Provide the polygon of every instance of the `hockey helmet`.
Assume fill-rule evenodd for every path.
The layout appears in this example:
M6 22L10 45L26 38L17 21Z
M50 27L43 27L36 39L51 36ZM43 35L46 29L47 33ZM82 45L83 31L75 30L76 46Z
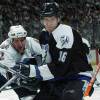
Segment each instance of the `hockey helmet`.
M44 3L40 13L40 16L43 17L55 16L59 16L59 5L55 2L49 2L51 3L48 2L46 3Z
M27 32L23 27L22 25L15 25L17 26L12 26L11 25L10 30L8 34L9 38L15 38L26 37L27 33Z

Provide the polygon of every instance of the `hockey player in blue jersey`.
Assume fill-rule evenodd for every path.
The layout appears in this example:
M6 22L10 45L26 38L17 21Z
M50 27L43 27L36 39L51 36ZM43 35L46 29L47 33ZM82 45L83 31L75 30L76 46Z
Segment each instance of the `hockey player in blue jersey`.
M30 67L27 67L24 73L23 68L23 66L19 67L21 68L21 73L24 74L25 74L27 70L27 75L30 77L34 77L42 81L41 84L40 91L36 96L34 99L35 100L82 100L83 94L83 87L84 83L85 82L81 81L87 78L88 79L91 77L86 76L85 73L92 70L91 66L88 63L87 56L86 58L86 53L84 50L81 36L76 32L78 31L73 30L70 26L66 25L60 23L60 19L59 6L57 3L53 2L54 3L45 3L43 4L43 8L41 11L41 23L43 24L44 28L41 33L39 39L40 43L44 53L45 53L43 64L39 66L34 65L30 65ZM24 68L26 66L25 64Z

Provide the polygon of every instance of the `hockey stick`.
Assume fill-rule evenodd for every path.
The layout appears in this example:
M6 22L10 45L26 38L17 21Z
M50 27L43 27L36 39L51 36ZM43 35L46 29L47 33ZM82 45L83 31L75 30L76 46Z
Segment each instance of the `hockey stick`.
M0 67L3 69L4 69L9 72L13 74L13 76L0 88L0 92L6 90L12 89L23 88L21 87L28 89L28 90L33 92L33 94L34 94L38 93L39 87L36 87L37 84L38 86L38 81L35 81L35 79L32 79L28 77L23 75L24 74L19 73L21 72L19 70L18 72L10 68L9 68L6 66L0 63ZM22 81L17 79L22 79L25 83L22 82L21 84L20 81ZM12 83L17 83L13 86L12 87ZM29 85L25 84L27 80L28 84ZM10 87L11 88L8 87L9 85ZM21 63L20 62L20 64L21 64ZM33 84L30 84L31 83Z
M24 75L19 72L17 72L14 70L10 68L9 68L6 66L0 63L0 67L12 73L13 74L18 76L22 78L23 79L27 79L28 77Z
M0 63L0 67L8 71L13 74L13 77L9 80L7 80L9 81L5 83L0 89L1 92L5 87L7 87L8 86L16 80L16 79L20 78L25 80L29 78L25 76L19 72L17 72L14 70L10 68L9 68L6 66Z
M96 79L96 77L100 69L100 62L97 66L96 70L89 83L85 91L84 92L83 96L85 96L83 97L89 96L90 93L92 89L94 83Z

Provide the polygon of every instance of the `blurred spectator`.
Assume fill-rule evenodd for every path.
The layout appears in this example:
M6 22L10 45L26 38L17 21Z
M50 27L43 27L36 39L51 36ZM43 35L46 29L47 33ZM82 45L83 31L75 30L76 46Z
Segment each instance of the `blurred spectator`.
M100 2L97 0L83 0L85 1L79 0L44 0L4 0L4 1L0 3L0 9L1 13L0 16L2 16L2 20L0 20L0 36L3 38L0 40L7 38L7 34L9 27L9 26L18 24L22 24L28 32L29 33L28 35L33 37L35 36L37 37L40 31L41 25L40 26L39 15L39 10L42 4L42 3L50 1L50 2L55 1L59 3L63 13L61 17L63 22L66 24L70 24L70 25L78 30L82 33L82 36L88 39L91 44L92 38L97 38L96 39L96 43L100 41L100 39L98 38L100 31ZM95 37L92 37L93 35L94 34Z

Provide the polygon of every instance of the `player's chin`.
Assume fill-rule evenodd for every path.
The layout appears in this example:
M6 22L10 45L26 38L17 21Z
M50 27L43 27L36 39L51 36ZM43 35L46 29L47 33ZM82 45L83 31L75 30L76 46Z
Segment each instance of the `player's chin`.
M48 32L52 32L53 30L53 28L49 27L47 29Z
M24 49L20 49L17 51L21 54L24 54Z

